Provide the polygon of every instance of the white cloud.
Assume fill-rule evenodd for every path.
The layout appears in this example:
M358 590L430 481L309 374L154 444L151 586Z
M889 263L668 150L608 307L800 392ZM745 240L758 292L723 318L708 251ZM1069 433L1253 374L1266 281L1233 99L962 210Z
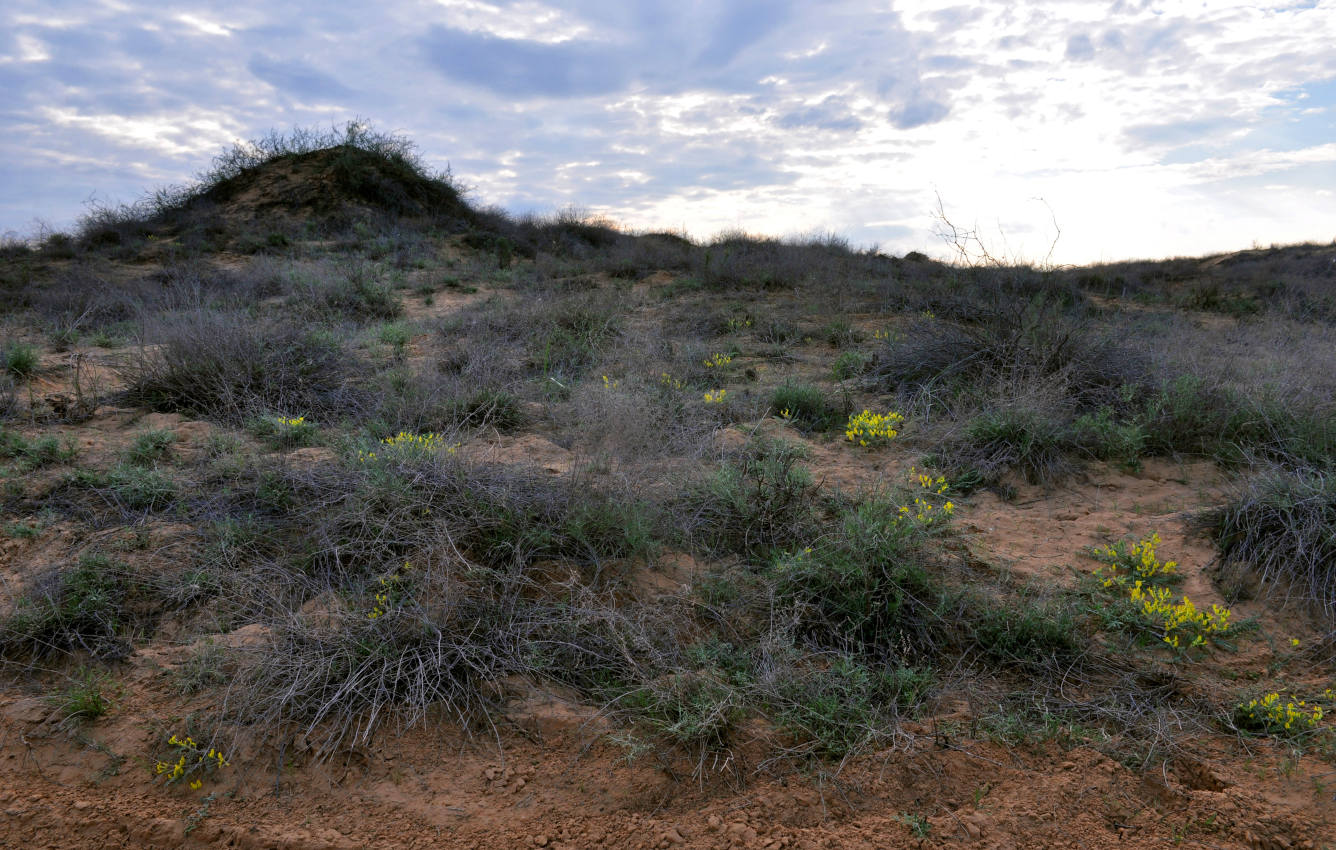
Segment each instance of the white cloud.
M366 116L380 128L405 132L438 167L449 163L481 202L550 209L576 203L644 228L684 228L702 236L730 226L785 234L831 228L891 250L941 250L931 230L935 191L962 220L1004 233L1011 253L1041 257L1053 235L1045 198L1062 227L1060 261L1203 251L1250 243L1318 238L1325 195L1300 188L1336 171L1335 155L1336 68L1336 0L1278 8L1234 2L1053 0L981 4L840 0L811 4L774 0L571 0L436 0L432 3L387 2L376 9L308 0L216 10L211 4L73 3L53 18L38 0L16 0L0 14L0 87L13 94L2 114L0 183L23 187L0 200L0 231L40 216L68 222L89 192L132 199L150 174L185 180L234 138Z

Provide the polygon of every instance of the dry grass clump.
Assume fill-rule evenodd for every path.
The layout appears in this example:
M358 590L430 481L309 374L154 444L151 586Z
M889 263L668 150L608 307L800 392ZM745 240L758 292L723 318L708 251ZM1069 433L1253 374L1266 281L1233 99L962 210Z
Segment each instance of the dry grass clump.
M243 313L199 308L166 315L154 322L147 335L156 345L143 348L122 370L128 401L160 411L191 411L237 422L260 410L298 411L316 416L339 415L360 405L362 393L353 383L362 368L345 348L343 342L330 332L294 323L259 321Z
M1328 621L1336 622L1336 502L1336 476L1328 469L1303 468L1295 469L1275 468L1250 480L1226 506L1209 514L1202 522L1215 534L1229 583L1240 589L1254 584L1267 594L1296 600L1319 611Z

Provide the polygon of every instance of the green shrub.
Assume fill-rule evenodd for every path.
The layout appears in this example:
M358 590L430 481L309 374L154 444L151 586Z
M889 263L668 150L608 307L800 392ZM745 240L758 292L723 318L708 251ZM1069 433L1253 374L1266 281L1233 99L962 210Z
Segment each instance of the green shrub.
M46 466L68 463L76 459L78 452L72 441L63 443L54 436L47 436L29 440L19 433L0 426L0 457L18 460L21 469L32 470Z
M1048 668L1057 662L1068 662L1082 651L1083 639L1071 610L1057 602L1039 602L1027 599L998 602L980 599L969 606L972 616L972 641L985 655L1002 664L1024 667Z
M128 609L132 588L126 566L101 555L83 557L75 567L57 571L39 583L36 589L19 598L10 612L0 620L0 649L4 654L41 658L57 653L85 651L94 657L112 659L122 657L128 650L124 637L132 619Z
M611 310L592 305L568 304L563 306L547 319L538 336L531 344L531 359L542 374L565 382L579 378L591 364L606 342L619 332L620 323Z
M313 295L326 312L336 317L358 321L387 320L396 319L402 315L403 308L391 284L380 279L377 268L368 264L359 264L349 267L344 274L331 281L320 281L313 285Z
M95 719L107 713L111 707L111 701L105 692L110 678L106 673L88 668L80 668L71 679L70 685L63 691L51 698L52 705L62 716L64 722L68 723Z
M848 380L864 373L868 367L869 361L867 355L857 351L845 351L838 356L832 366L832 378L838 382Z
M453 403L452 420L451 424L461 429L490 427L502 432L515 430L524 424L525 418L519 400L512 394L502 390L480 389L465 398L457 400Z
M1149 437L1143 425L1138 422L1121 422L1116 419L1112 408L1105 407L1094 413L1084 414L1075 420L1071 428L1071 439L1075 445L1089 452L1098 459L1113 461L1134 469L1139 467L1140 459L1145 452Z
M96 492L120 509L132 511L157 511L168 507L175 501L177 494L176 483L170 476L156 469L129 465L119 465L104 473L87 470L78 470L66 480L67 485L77 489L84 489Z
M11 342L6 344L0 354L3 364L3 371L16 378L24 379L32 376L36 370L39 362L37 349L32 345L20 342Z
M250 420L247 424L247 430L256 436L267 441L275 449L286 449L316 445L319 441L319 427L305 416L290 417L281 415L268 415Z
M813 430L826 430L840 424L838 411L829 404L820 389L814 385L798 383L786 383L774 389L770 399L771 409L778 414Z
M1065 454L1072 444L1062 421L1046 411L1021 407L989 410L971 419L965 426L964 434L950 439L938 448L938 461L946 467L953 481L971 478L994 485L1011 470L1019 471L1029 482L1047 485L1060 480L1071 472L1072 465Z
M923 542L946 521L933 518L923 498L907 507L884 493L843 509L834 526L837 530L805 547L774 557L770 570L776 593L801 635L819 645L859 653L874 653L900 649L905 644L918 645L933 628L931 620L944 591L928 571Z
M678 672L642 687L630 689L618 698L619 706L647 724L656 736L672 746L716 751L726 745L730 734L746 714L745 695L730 684L708 675Z
M865 336L862 332L852 327L847 320L837 319L828 323L817 332L820 337L833 347L841 348L862 342Z
M171 447L175 440L175 433L164 429L154 429L142 433L137 436L128 450L125 457L127 463L137 466L147 466L169 457L171 453Z
M838 758L876 744L895 731L899 716L917 706L934 683L929 673L909 667L871 665L849 656L838 655L823 668L791 670L783 675L778 690L777 720L780 726L801 739L814 742L821 754Z
M695 544L715 553L729 552L765 556L774 548L792 546L806 539L814 527L815 488L811 477L799 462L806 454L800 447L777 440L756 438L722 465L714 475L693 487L685 496L680 511L686 518L685 535Z

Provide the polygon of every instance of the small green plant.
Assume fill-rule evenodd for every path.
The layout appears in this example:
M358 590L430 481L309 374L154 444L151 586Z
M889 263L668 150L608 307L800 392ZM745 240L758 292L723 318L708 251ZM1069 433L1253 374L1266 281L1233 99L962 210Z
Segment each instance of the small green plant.
M106 330L99 330L93 334L90 341L94 346L102 348L115 348L119 347L123 344L123 340L119 337Z
M68 723L97 719L107 713L111 707L111 701L105 692L109 679L107 673L89 668L80 668L71 679L69 686L60 693L51 698L51 704L62 716L63 722Z
M842 348L862 341L865 337L862 331L853 328L847 320L837 319L828 323L818 332L821 338L833 347Z
M50 465L68 463L77 457L78 451L71 441L62 442L54 436L39 437L29 441L22 434L0 426L0 457L17 460L21 471L28 471Z
M135 511L152 511L161 510L171 505L177 497L177 484L171 477L156 469L122 464L105 473L88 470L76 470L67 480L68 485L75 488L96 491L120 508Z
M0 653L41 658L57 653L84 651L95 657L112 659L122 657L127 649L122 636L131 622L127 604L132 592L124 564L99 554L91 554L83 557L78 564L53 575L41 590L27 594L17 600L11 613L0 620Z
M137 436L124 457L128 463L138 466L149 466L170 456L172 446L176 438L173 432L163 429L153 429L142 433Z
M377 336L380 342L393 348L397 355L402 355L412 338L412 334L409 328L401 323L387 323L380 327Z
M896 429L904 420L903 415L895 412L881 414L865 409L861 412L850 416L845 429L846 438L862 447L878 447L888 445L900 433Z
M896 727L899 716L914 709L933 685L930 673L909 667L870 665L847 655L840 655L823 669L809 671L794 670L783 676L779 688L778 719L782 727L799 736L813 741L822 755L841 757L882 739Z
M901 813L898 818L901 822L908 827L913 835L918 838L928 838L931 833L931 825L926 816L918 813Z
M25 379L32 376L36 370L39 362L37 349L30 344L19 342L9 342L0 352L0 361L3 365L3 371L16 378Z
M838 382L849 380L863 373L867 369L868 359L866 355L857 351L845 351L838 356L832 366L832 378Z
M19 539L33 539L39 536L43 529L43 525L37 523L11 522L6 525L4 530L6 535L12 538Z
M205 638L174 672L175 685L181 694L188 696L224 683L226 679L223 669L225 658L225 650L211 638Z

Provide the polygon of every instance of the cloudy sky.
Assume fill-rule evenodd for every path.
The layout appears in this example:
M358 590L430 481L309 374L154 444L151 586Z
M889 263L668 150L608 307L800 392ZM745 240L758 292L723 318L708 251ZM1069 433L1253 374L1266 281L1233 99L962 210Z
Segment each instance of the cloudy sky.
M965 5L919 0L570 0L395 0L370 5L312 0L258 3L5 0L0 20L0 230L31 234L39 222L69 228L90 199L129 202L156 185L186 181L227 144L278 129L341 124L357 116L413 139L429 165L450 169L485 204L546 212L573 205L642 229L680 229L702 238L727 228L779 235L835 231L859 245L946 255L932 216L938 196L955 224L977 228L994 255L1042 261L1060 226L1055 261L1075 262L1204 253L1279 242L1336 240L1336 0L1260 3L1129 0L1003 0Z

